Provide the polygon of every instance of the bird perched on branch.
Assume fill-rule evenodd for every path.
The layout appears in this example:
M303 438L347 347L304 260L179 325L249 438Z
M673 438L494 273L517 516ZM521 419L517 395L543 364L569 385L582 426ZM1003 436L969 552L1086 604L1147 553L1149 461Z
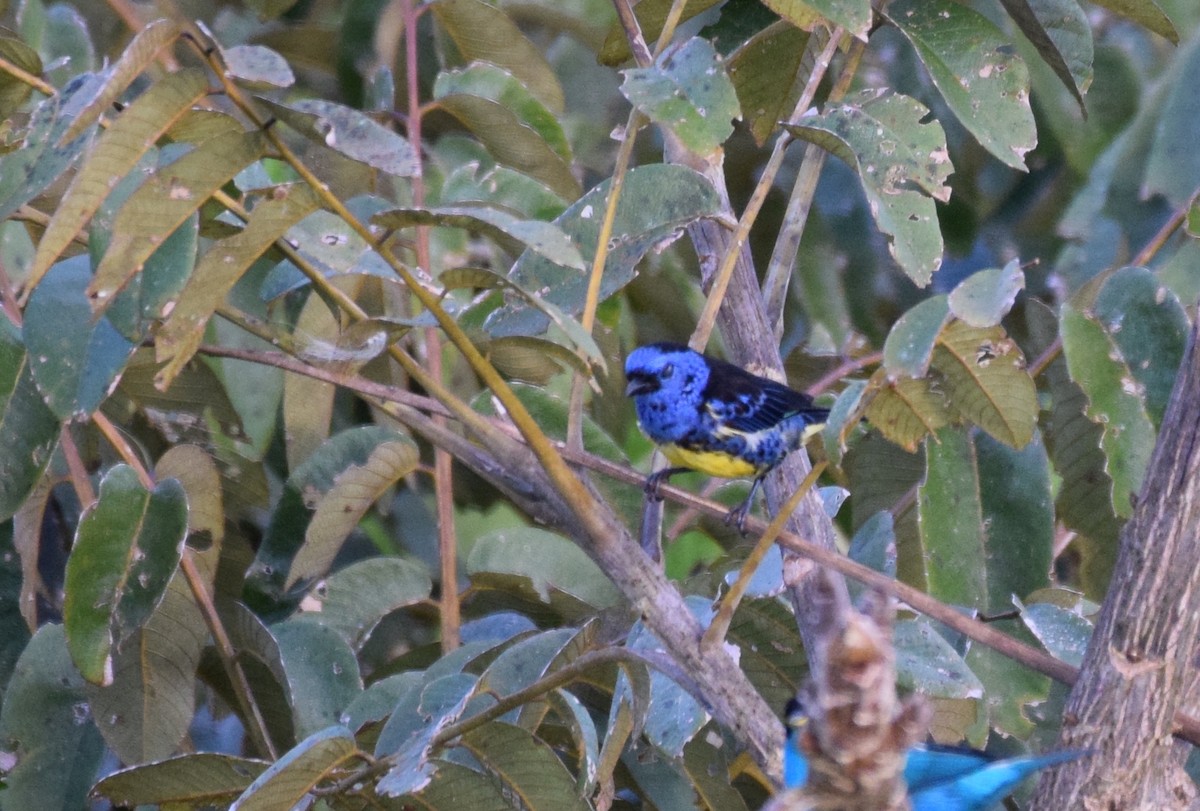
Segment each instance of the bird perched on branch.
M751 490L744 502L730 511L725 522L735 522L740 531L764 476L825 423L829 409L816 407L808 395L674 343L656 343L637 348L627 357L625 372L627 380L626 395L634 399L640 427L673 465L649 476L645 490L655 498L660 484L676 473L692 470L723 478L754 477Z
M997 760L973 749L932 745L917 745L908 750L903 774L913 811L985 811L1010 794L1027 777L1043 768L1075 759L1088 753L1084 750L1069 750ZM800 731L808 721L801 702L792 700L787 707L787 740L784 754L785 788L797 788L806 784L809 770L806 756L800 744Z

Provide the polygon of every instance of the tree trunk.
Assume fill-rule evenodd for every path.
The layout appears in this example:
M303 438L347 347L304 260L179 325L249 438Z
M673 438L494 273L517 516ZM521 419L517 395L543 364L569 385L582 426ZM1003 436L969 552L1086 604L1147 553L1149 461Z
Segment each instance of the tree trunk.
M1064 713L1061 741L1066 746L1092 749L1094 754L1057 769L1044 777L1032 807L1036 811L1083 809L1090 811L1163 811L1189 808L1196 790L1181 768L1181 752L1172 742L1173 717L1191 690L1195 675L1193 661L1200 624L1200 409L1200 359L1196 354L1198 320L1193 328L1135 513L1124 529L1114 575L1098 623Z

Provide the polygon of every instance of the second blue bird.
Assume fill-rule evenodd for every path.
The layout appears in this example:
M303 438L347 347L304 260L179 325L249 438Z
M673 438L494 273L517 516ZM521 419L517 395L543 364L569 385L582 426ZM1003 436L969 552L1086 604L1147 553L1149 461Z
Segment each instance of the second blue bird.
M1031 755L995 761L983 752L965 748L930 745L918 745L909 749L903 773L913 811L986 811L1013 792L1023 780L1043 768L1078 758L1087 753L1082 750L1065 750L1037 756ZM799 730L807 721L800 703L791 702L787 714L788 737L784 752L785 788L797 788L806 784L808 776L808 762L799 744Z
M826 420L829 410L815 406L809 396L729 363L706 356L677 343L657 343L639 347L628 356L625 367L627 382L626 395L633 398L641 428L673 465L648 477L646 491L655 496L659 485L675 473L692 470L724 478L754 477L747 500L731 511L727 518L741 529L762 479Z

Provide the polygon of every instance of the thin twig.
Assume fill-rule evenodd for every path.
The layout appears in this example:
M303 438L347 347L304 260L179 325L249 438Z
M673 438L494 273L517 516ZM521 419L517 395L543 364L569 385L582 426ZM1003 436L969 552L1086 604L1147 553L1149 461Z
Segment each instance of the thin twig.
M831 386L849 375L881 362L884 354L880 351L867 354L860 357L848 360L828 372L806 388L806 393L812 397L822 393Z
M96 502L96 495L74 439L70 432L70 424L63 424L60 433L60 443L70 476L71 483L81 507L85 508Z
M738 223L737 229L713 281L705 305L689 343L690 347L698 351L703 351L715 325L717 313L724 298L743 245L773 185L776 176L782 164L787 147L794 138L785 130L776 139L773 150ZM843 31L839 26L834 31L825 47L822 51L797 104L789 120L795 119L811 106L818 87L836 50Z
M92 416L92 421L124 461L128 465L134 470L142 486L148 491L153 491L156 483L139 456L120 431L103 412L97 411Z
M53 87L39 77L32 74L7 59L0 57L0 71L6 73L32 88L47 95L53 95L55 91Z
M808 144L803 160L795 181L780 231L775 243L762 290L768 322L778 331L781 326L788 286L793 273L800 242L811 208L816 187L828 153L814 144ZM827 103L839 102L848 90L865 50L866 42L855 38L852 42L838 79L828 96Z
M180 566L213 639L216 650L232 686L235 697L242 712L247 731L256 748L271 760L278 760L279 754L270 737L267 725L255 700L248 680L236 656L236 651L225 630L202 575L197 568L193 559L193 549L185 546Z
M812 468L796 490L773 518L743 563L736 579L723 599L701 642L702 649L708 649L723 642L734 614L759 566L792 514L828 464L823 460Z
M1135 266L1146 266L1166 243L1174 233L1179 228L1185 223L1195 198L1193 196L1193 201L1175 212L1172 216L1147 243L1132 260L1131 264Z
M444 654L459 647L461 618L457 560L458 548L453 504L452 459L444 449L434 448L434 483L439 557L441 646ZM408 111L406 132L412 148L419 157L423 152L422 125L423 121L418 78L418 42L417 31L419 10L415 0L402 0L401 13L403 17ZM441 336L436 326L424 329L426 361L430 376L439 380L443 380ZM418 225L416 231L416 253L418 266L432 273L428 226ZM410 184L415 208L424 208L426 193L422 165L419 159ZM435 415L435 421L446 419Z

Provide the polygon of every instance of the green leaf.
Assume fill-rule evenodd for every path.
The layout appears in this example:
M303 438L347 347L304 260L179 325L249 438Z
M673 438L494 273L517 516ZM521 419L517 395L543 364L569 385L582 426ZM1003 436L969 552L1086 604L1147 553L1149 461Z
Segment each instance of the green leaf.
M807 662L796 624L795 616L784 602L775 598L743 600L735 613L727 634L727 641L740 649L739 665L759 693L771 707L784 706L788 699L795 696L807 671Z
M525 219L539 221L549 221L559 216L566 209L566 201L546 185L526 175L503 166L494 166L485 170L473 161L452 170L441 188L439 202L446 206L488 204L494 207L517 213Z
M285 754L254 780L230 807L230 811L274 811L295 806L323 778L355 755L357 748L352 732L341 726L332 726L314 733Z
M1048 461L1040 443L1029 443L1022 452L1013 450L982 435L971 437L959 429L944 429L937 434L937 442L926 445L927 473L917 494L923 575L928 592L944 601L992 612L1007 609L1013 594L1023 595L1045 585L1052 558L1053 522Z
M803 7L807 5L816 10L826 19L835 25L844 28L847 34L866 41L872 22L872 10L869 0L791 0L764 0L765 4L785 18L799 25L807 21L808 12Z
M397 704L380 734L375 751L376 758L387 757L395 764L377 784L377 793L392 797L419 792L428 785L441 766L431 760L433 737L446 725L455 721L463 714L469 699L476 693L477 677L468 674L455 673L435 678L411 688Z
M358 561L315 584L301 604L301 617L333 629L355 649L360 648L380 620L396 609L429 599L433 584L425 568L404 559L387 557Z
M591 334L582 328L578 321L564 312L544 295L523 289L509 279L485 269L469 268L459 268L445 272L438 277L445 289L450 290L466 287L474 287L488 289L501 289L511 293L547 317L575 343L578 350L583 352L588 362L603 368L604 357Z
M0 519L6 520L16 513L46 468L58 440L59 432L58 418L46 405L36 388L30 365L30 360L15 326L8 319L0 319L0 448L5 449L0 455Z
M120 464L109 471L101 481L99 498L81 517L66 570L64 618L71 655L84 678L98 685L112 684L114 676L113 648L143 626L163 599L169 582L179 564L187 525L187 498L176 480L161 481L151 492L144 489L132 468Z
M1000 0L1007 12L1075 99L1086 118L1086 109L1083 97L1092 83L1093 39L1088 18L1076 0Z
M49 624L41 627L31 640L17 663L11 679L5 686L3 708L0 712L0 736L5 742L5 750L15 755L15 764L4 776L3 803L5 809L76 809L86 807L87 792L95 778L104 749L103 742L91 721L88 704L83 692L83 682L68 653L62 626Z
M245 673L253 696L265 721L268 733L277 746L286 747L296 743L292 703L288 688L288 677L277 640L265 623L241 602L223 600L217 604L220 617ZM202 660L200 676L231 707L239 706L224 667L210 650L210 654ZM242 718L243 727L248 720Z
M685 747L709 721L709 715L702 705L679 684L661 672L651 670L644 734L653 745L672 758L681 757ZM634 625L625 644L633 650L661 650L661 643L647 627L643 620ZM710 600L694 595L685 598L687 607L702 627L708 627L714 615L714 607ZM637 689L636 685L631 689L628 671L623 670L614 691L614 706L620 701L629 701L629 693Z
M1033 603L1021 607L1021 620L1051 655L1076 667L1081 665L1094 628L1091 622L1077 613L1050 603Z
M59 263L48 273L30 298L25 314L24 337L30 356L32 375L50 408L63 422L91 415L107 397L133 352L135 346L119 333L106 317L94 318L85 290L92 279L88 257L80 255Z
M949 295L949 308L951 313L972 327L981 328L996 326L1012 307L1019 292L1025 288L1025 278L1018 259L1013 259L1002 268L994 268L978 271L960 282Z
M989 725L1002 735L1026 739L1034 729L1029 710L1043 704L1050 694L1051 680L1008 657L982 645L972 645L966 656L967 664L985 686L985 706ZM1011 635L1030 644L1035 644L1037 640L1020 626L1010 631Z
M98 95L102 78L90 73L75 78L59 93L41 102L33 112L21 147L0 156L0 221L6 220L22 206L43 192L66 171L91 140L91 132L87 131L72 139L63 139L62 134L75 122L80 110Z
M944 698L982 698L983 685L967 665L963 658L937 631L928 620L897 620L893 630L896 659L897 682L900 687L933 697Z
M1162 193L1174 209L1186 206L1192 201L1200 184L1200 157L1196 150L1194 126L1189 126L1200 114L1200 100L1192 90L1200 83L1200 46L1193 43L1180 53L1177 68L1171 72L1167 96L1159 111L1145 172L1143 194Z
M171 311L175 300L193 272L198 245L199 213L194 213L163 241L145 262L142 270L133 276L128 284L116 297L105 313L106 317L123 336L135 343L140 343L155 326Z
M579 195L579 185L570 170L570 147L558 118L512 74L497 66L482 63L439 74L434 86L434 97L440 107L460 121L479 138L498 162L512 167L545 184L562 197L573 199Z
M696 795L697 807L706 811L747 811L746 801L730 780L730 758L735 756L720 739L694 738L684 749L682 766Z
M295 77L288 63L280 54L262 45L239 45L221 50L221 55L228 73L230 77L254 89L283 88L292 86L295 82Z
M651 249L662 249L680 230L701 217L714 216L719 210L719 197L709 181L693 170L679 166L657 164L633 168L627 175L614 220L610 248L601 283L600 297L603 301L635 278L637 262ZM590 274L572 271L526 250L508 276L513 283L572 315L578 315L582 310ZM592 265L611 181L604 181L571 205L555 222L579 248L586 266ZM545 331L550 319L527 301L511 301L490 315L484 327L494 336L535 335Z
M884 344L883 355L883 364L891 376L923 377L928 370L936 340L948 320L950 312L947 295L935 295L921 302L904 313L893 325Z
M546 59L544 49L529 40L503 9L479 0L436 0L431 4L433 13L439 25L449 34L464 61L494 64L513 74L524 86L550 110L558 115L564 110L564 94L554 71Z
M181 115L206 94L208 87L206 74L201 69L187 69L166 76L154 84L140 96L102 133L55 210L42 238L26 286L33 289L61 253L97 210L112 188L109 183L110 178L127 176L155 142Z
M473 96L499 104L514 115L526 127L533 130L564 162L571 160L571 148L561 124L555 114L508 70L488 63L475 63L464 68L440 73L434 85L434 99L442 99L457 96ZM485 135L477 133L487 145L493 141Z
M434 760L436 772L429 784L419 791L405 796L429 811L459 811L463 809L484 809L488 811L506 811L512 807L511 798L502 793L502 789L490 775L448 760Z
M1027 66L1012 50L1007 38L986 17L966 6L947 0L897 0L886 7L883 13L911 42L938 90L958 119L985 149L1007 165L1024 170L1024 155L1037 144L1036 128L1029 100L1030 83Z
M87 292L99 310L105 308L113 296L124 288L162 241L205 203L213 193L261 155L266 140L260 132L235 132L216 136L168 165L161 168L128 198L115 219L112 239Z
M522 728L498 722L493 722L469 732L461 738L461 745L475 757L486 771L500 781L505 794L520 798L521 806L531 811L585 811L592 807L580 794L574 779L552 748Z
M832 465L841 465L842 455L847 448L841 438L847 432L847 422L853 419L857 422L857 416L862 397L867 388L867 382L859 380L849 382L839 394L832 407L822 432L824 447Z
M195 677L202 650L208 639L208 629L184 575L177 571L168 584L163 598L143 627L135 631L118 646L113 655L113 683L102 687L86 684L86 690L99 728L107 743L124 763L137 763L161 759L174 753L188 731L193 719L196 689Z
M347 643L332 629L305 621L289 620L271 627L271 633L277 642L286 682L296 736L309 736L337 722L342 712L362 690L362 682L356 657Z
M17 37L0 37L0 57L34 76L41 76L44 64L36 51ZM0 74L0 119L8 119L29 97L32 92L32 86L6 71Z
M230 803L249 786L252 781L270 766L268 762L214 753L191 753L151 763L129 767L113 773L96 784L92 792L118 806L161 805L176 803L198 806L207 804L218 805Z
M948 200L950 188L944 182L953 170L947 153L944 131L936 121L926 121L928 110L912 98L896 95L878 95L870 90L858 97L858 103L830 105L822 113L803 117L794 125L785 126L790 132L833 153L856 170L878 228L889 238L889 251L904 272L918 284L924 287L941 264L943 247L934 200Z
M501 696L511 694L525 688L555 669L554 665L566 663L579 654L571 645L579 632L572 628L556 628L519 640L502 652L481 675L479 681L479 691Z
M997 439L1013 447L1022 448L1032 437L1039 409L1034 384L1025 368L1025 360L1019 348L999 326L979 330L957 320L944 329L935 351L933 365L941 375L946 398L953 410L962 418L980 427Z
M337 475L331 488L320 499L305 533L304 543L295 553L284 588L289 590L297 581L325 574L342 545L370 507L400 479L415 470L420 461L416 446L407 438L386 441L375 447L362 465L351 465Z
M1102 325L1119 350L1129 370L1140 385L1147 412L1156 427L1160 425L1182 361L1190 325L1182 304L1160 281L1156 274L1141 268L1127 267L1117 271L1106 280L1094 303L1094 316Z
M852 560L894 578L897 571L897 551L894 519L890 511L880 511L865 521L855 533L850 542L848 557ZM868 587L850 580L848 584L855 599L865 592Z
M1167 39L1173 44L1178 45L1179 41L1179 35L1173 23L1161 9L1156 0L1095 0L1096 4L1127 18Z
M346 275L372 275L382 278L394 278L394 273L369 243L338 216L325 210L316 210L287 229L284 239L296 248L301 257L310 263L329 280ZM289 259L277 265L262 282L260 296L265 301L271 301L288 292L305 287L312 282ZM377 198L366 197L353 200L348 206L366 220L388 205ZM357 202L365 203L361 208Z
M935 389L928 378L902 378L894 380L885 380L875 394L865 412L866 419L888 439L910 452L915 451L922 440L950 423L953 416L948 406L944 393Z
M516 254L520 252L520 245L526 246L535 253L556 264L581 271L588 269L579 250L561 229L552 223L522 219L501 209L482 206L449 206L429 209L407 208L388 209L374 216L371 223L390 229L396 229L419 225L431 225L466 229L483 233L496 240L507 250L517 246Z
M377 448L391 442L408 443L403 436L391 430L375 426L360 426L342 432L329 440L289 476L255 560L247 575L248 584L252 590L276 598L282 595L296 554L304 543L315 512L322 500L335 489L339 477L352 468L366 465Z
M808 32L781 20L756 33L730 54L727 61L729 77L734 87L747 127L758 145L762 146L781 121L790 117L803 89L805 75L802 68L809 37Z
M714 153L733 132L732 120L742 117L737 95L725 69L722 60L708 40L693 37L676 48L666 49L652 67L627 69L621 91L628 100L651 120L671 131L691 151L704 155Z
M348 705L340 720L349 728L357 731L369 724L380 721L385 721L402 698L415 686L425 681L425 672L409 670L374 681Z
M665 21L674 4L672 0L642 0L633 8L640 29L647 42L654 42L661 35ZM619 23L614 21L611 26L598 55L598 61L605 66L613 67L629 60L632 56L626 31ZM721 4L723 0L691 0L683 8L678 20L681 23L693 18L713 7Z
M493 587L522 594L551 605L567 618L576 617L618 604L621 600L619 593L611 582L588 556L574 544L558 535L531 527L501 530L484 536L476 541L468 556L466 571L478 588Z
M158 52L180 34L179 23L159 18L140 29L130 43L124 47L118 60L106 74L103 85L93 99L79 111L73 124L62 136L59 144L75 139L96 122L157 56Z
M411 177L419 172L419 164L416 152L406 139L357 110L322 99L302 99L284 104L260 97L259 101L281 120L310 140L328 147L351 159L383 172L399 177Z
M983 434L974 434L973 441L975 446L982 514L987 541L986 557L988 611L999 612L1011 607L1013 595L1021 597L1047 585L1048 574L1052 568L1055 521L1050 467L1047 453L1038 436L1018 451Z
M1140 394L1140 386L1125 360L1100 323L1071 305L1064 305L1060 318L1063 348L1071 377L1088 397L1087 417L1102 427L1101 445L1106 461L1106 471L1112 480L1112 505L1117 517L1128 518L1134 512L1131 500L1140 490L1155 440L1155 431Z
M1121 521L1115 514L1112 501L1112 481L1105 470L1106 458L1101 448L1102 426L1089 420L1086 415L1088 400L1081 388L1069 378L1066 361L1060 353L1038 379L1052 400L1049 412L1043 419L1043 433L1056 473L1060 478L1055 505L1056 517L1079 535L1073 546L1081 552L1080 584L1089 596L1103 595L1115 562ZM1029 336L1026 345L1031 354L1041 355L1058 338L1058 317L1046 304L1027 298L1017 313Z
M940 431L926 447L927 469L925 480L918 491L917 505L922 546L921 550L925 587L929 594L945 602L985 609L987 604L986 531L984 526L975 447L962 429L947 428Z

